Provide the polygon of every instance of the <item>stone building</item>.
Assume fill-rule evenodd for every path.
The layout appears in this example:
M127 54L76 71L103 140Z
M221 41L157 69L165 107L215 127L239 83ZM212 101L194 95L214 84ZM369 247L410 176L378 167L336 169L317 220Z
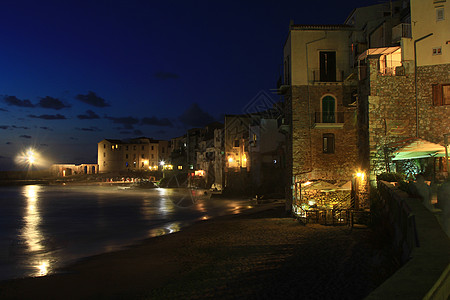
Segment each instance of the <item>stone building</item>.
M170 156L170 147L168 141L159 141L143 137L124 141L112 139L105 139L98 143L98 158L99 172L102 173L135 170L158 170L161 161L169 162Z
M299 188L301 183L312 180L341 181L347 181L351 179L357 168L357 146L355 96L357 88L357 77L352 73L351 52L348 41L354 29L349 25L297 25L291 24L288 37L284 47L284 82L279 91L285 95L286 107L286 118L290 128L286 146L288 167L288 176L292 189L287 197L299 198ZM286 208L291 209L289 200Z
M359 74L359 90L358 113L360 163L369 175L369 181L374 182L378 173L389 171L394 171L398 165L392 162L393 153L398 147L418 138L437 144L444 145L444 134L450 134L450 38L448 34L450 22L443 14L450 12L450 3L446 1L429 1L411 0L410 7L410 15L404 13L400 23L392 28L392 39L388 47L378 48L369 48L358 56ZM439 172L445 165L440 158L431 158L431 167ZM409 9L407 5L402 7Z

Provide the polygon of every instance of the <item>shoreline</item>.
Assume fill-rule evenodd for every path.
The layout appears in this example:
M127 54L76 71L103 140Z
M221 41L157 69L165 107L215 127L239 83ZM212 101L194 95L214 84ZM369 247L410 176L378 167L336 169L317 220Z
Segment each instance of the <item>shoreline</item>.
M350 291L355 299L365 296L379 284L380 279L374 280L370 276L380 277L379 265L373 265L371 246L368 237L370 229L356 229L350 230L346 227L330 227L312 224L305 226L285 215L283 202L260 205L243 213L223 216L195 223L178 232L153 238L147 238L122 250L91 256L61 270L58 274L41 277L9 280L0 282L0 298L45 298L49 299L64 298L154 298L158 299L179 298L215 298L248 297L258 295L277 295L281 292L286 298L307 293L324 293L324 287L328 286L330 295L341 296Z

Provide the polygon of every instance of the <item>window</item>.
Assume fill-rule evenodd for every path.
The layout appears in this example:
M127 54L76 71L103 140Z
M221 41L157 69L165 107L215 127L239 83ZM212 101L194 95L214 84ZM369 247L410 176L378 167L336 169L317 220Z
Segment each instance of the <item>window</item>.
M151 158L153 159L154 158L154 154L151 154Z
M125 165L126 165L127 168L129 165L127 161Z
M136 154L135 155L134 153L133 158L136 159Z
M234 147L239 147L239 140L235 140L234 143Z
M103 157L106 157L106 154L107 153L103 152Z
M334 134L328 133L327 134L323 134L323 153L334 153L335 151L335 139Z
M335 123L335 99L331 96L325 96L322 100L322 123Z
M128 146L126 146L126 150L128 150Z
M104 149L106 149L106 144L102 145L104 146Z
M436 85L432 85L432 88L433 104L435 106L450 105L450 84L434 84Z
M436 21L441 21L445 20L444 9L444 7L439 7L437 8L436 9Z
M128 154L124 155L127 156L124 158L128 159L129 158Z
M133 146L133 150L136 150L136 146Z
M141 156L142 160L143 159L145 158L143 153Z
M180 170L182 170L183 166L182 168L182 165L179 165L178 168Z
M144 150L145 150L145 146L142 146L141 149Z
M154 150L154 146L151 146L151 150Z
M323 82L336 82L336 52L332 51L321 51L319 52L320 72L320 81Z

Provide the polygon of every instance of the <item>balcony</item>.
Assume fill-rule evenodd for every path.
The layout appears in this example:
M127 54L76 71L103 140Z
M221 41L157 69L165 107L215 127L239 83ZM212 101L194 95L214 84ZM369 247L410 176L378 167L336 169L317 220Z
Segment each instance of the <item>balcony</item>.
M344 112L334 112L322 111L318 111L313 114L312 121L312 128L334 128L336 129L343 128L344 124Z
M397 43L401 41L401 38L412 38L411 24L407 23L401 23L396 26L392 28L392 41L393 43Z
M320 69L311 69L311 76L313 83L318 84L335 84L343 82L345 79L343 70L336 69L336 71L331 73L327 73Z

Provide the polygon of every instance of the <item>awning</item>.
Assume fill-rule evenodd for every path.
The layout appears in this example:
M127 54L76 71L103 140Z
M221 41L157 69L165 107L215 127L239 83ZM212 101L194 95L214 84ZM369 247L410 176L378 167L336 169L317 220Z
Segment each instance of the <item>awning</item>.
M373 48L369 49L359 55L358 60L360 60L364 59L368 56L373 55L388 55L398 51L401 51L401 47L399 46L395 46L397 47L391 47Z
M395 151L394 154L393 160L402 160L419 158L438 157L445 157L445 149L443 145L437 144L421 139L416 138L412 140L406 145Z

